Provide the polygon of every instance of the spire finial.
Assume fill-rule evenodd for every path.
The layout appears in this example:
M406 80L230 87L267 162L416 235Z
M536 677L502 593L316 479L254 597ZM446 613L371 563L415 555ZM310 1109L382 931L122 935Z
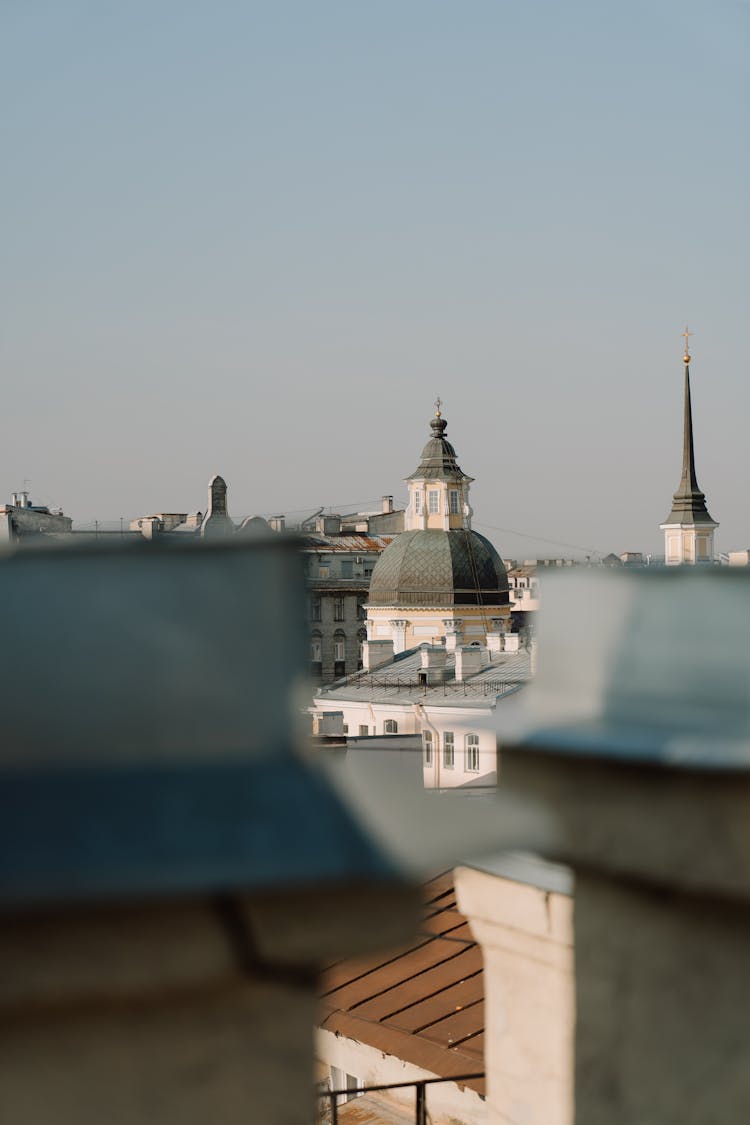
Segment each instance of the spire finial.
M685 340L685 350L683 358L683 361L686 365L689 364L691 358L689 352L689 337L694 334L688 330L687 324L685 330L682 334Z
M439 395L435 401L436 411L436 417L441 418L441 412L442 401Z

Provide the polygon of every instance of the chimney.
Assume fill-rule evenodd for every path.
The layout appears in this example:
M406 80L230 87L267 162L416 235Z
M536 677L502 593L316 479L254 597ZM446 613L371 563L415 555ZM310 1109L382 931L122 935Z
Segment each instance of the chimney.
M456 681L461 682L481 671L484 662L482 658L482 650L480 646L461 646L456 648L455 655L455 677Z
M506 652L513 653L519 652L520 640L518 633L506 633L504 640L505 641L504 648Z
M140 522L140 529L143 537L150 540L163 529L163 522L156 516L144 517Z
M385 640L367 640L363 642L363 666L366 671L371 671L392 661L394 657L394 648L392 639Z
M382 513L391 513L393 510L393 495L386 495L382 497L382 502L381 509Z
M344 715L343 711L329 711L331 712L313 713L313 734L317 736L338 737L344 738Z
M320 535L331 536L339 535L341 532L341 517L337 515L321 515L315 519L315 527L316 533Z
M421 649L421 670L419 674L420 683L427 685L443 683L446 677L446 667L447 653L445 647L425 645Z

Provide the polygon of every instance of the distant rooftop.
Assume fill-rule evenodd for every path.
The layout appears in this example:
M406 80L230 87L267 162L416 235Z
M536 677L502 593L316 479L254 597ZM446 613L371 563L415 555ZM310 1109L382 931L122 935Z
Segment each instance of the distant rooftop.
M394 535L381 535L373 536L362 534L327 535L303 533L301 550L309 552L319 550L342 552L359 552L363 553L382 552L394 539Z
M359 700L371 702L427 702L431 705L460 706L486 706L489 698L502 696L515 691L531 677L530 655L526 650L515 653L500 653L497 658L484 665L480 671L460 681L455 680L455 653L447 653L445 682L431 685L423 685L419 679L422 663L422 646L401 653L396 659L371 671L360 671L319 690L319 697L329 701Z

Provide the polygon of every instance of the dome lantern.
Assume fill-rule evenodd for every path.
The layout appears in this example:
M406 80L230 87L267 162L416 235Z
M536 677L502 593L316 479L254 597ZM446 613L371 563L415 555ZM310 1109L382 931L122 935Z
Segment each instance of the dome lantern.
M434 529L451 530L470 527L472 512L468 501L469 487L473 479L463 472L458 463L455 449L445 436L447 424L440 411L441 401L438 397L436 413L430 422L432 435L422 450L420 462L415 471L406 479L409 491L409 502L406 514L406 530L421 530Z

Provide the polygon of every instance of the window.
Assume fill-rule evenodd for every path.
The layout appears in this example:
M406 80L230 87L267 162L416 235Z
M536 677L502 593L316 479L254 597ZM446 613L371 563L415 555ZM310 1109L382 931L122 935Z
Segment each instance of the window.
M465 759L465 768L467 772L479 772L479 736L476 734L466 734Z
M336 1067L330 1067L330 1075L329 1088L331 1091L340 1092L340 1096L335 1098L336 1105L340 1106L361 1096L361 1093L356 1092L361 1085L360 1079Z
M341 565L341 577L344 579L351 579L353 576L353 560L342 560Z
M455 764L455 753L454 732L450 731L445 731L443 739L443 767L446 769L453 769Z
M320 634L314 634L311 636L310 647L310 659L312 663L320 665L322 661L322 640Z
M384 725L383 729L385 734L394 734L398 733L398 724L396 720L390 719L384 720Z
M362 600L358 600L357 605L357 619L361 621L365 621L367 616L364 603Z
M370 561L366 561L364 565L364 578L371 578L374 568L374 564Z
M321 579L328 579L330 574L329 565L327 562L323 563L321 562L318 568L318 577Z
M364 737L368 736L369 731L368 730L368 725L359 725L359 736Z
M316 595L310 598L309 608L310 612L310 620L314 622L321 622L321 597Z
M340 622L345 620L345 600L343 596L338 596L334 598L334 621Z
M333 643L334 669L334 677L337 678L344 676L346 671L345 663L346 659L346 638L343 632L339 631L334 634Z
M428 730L424 730L422 735L424 756L424 765L427 767L431 767L433 762L433 736L432 732Z
M422 499L423 499L421 491L414 491L414 508L415 514L420 515L422 512Z
M457 490L450 490L449 495L449 514L456 515L460 514L459 493Z
M357 666L360 670L363 666L363 654L364 644L367 638L366 630L360 629L357 634Z
M428 510L430 514L438 514L440 509L439 501L440 495L439 490L429 490L428 495Z

